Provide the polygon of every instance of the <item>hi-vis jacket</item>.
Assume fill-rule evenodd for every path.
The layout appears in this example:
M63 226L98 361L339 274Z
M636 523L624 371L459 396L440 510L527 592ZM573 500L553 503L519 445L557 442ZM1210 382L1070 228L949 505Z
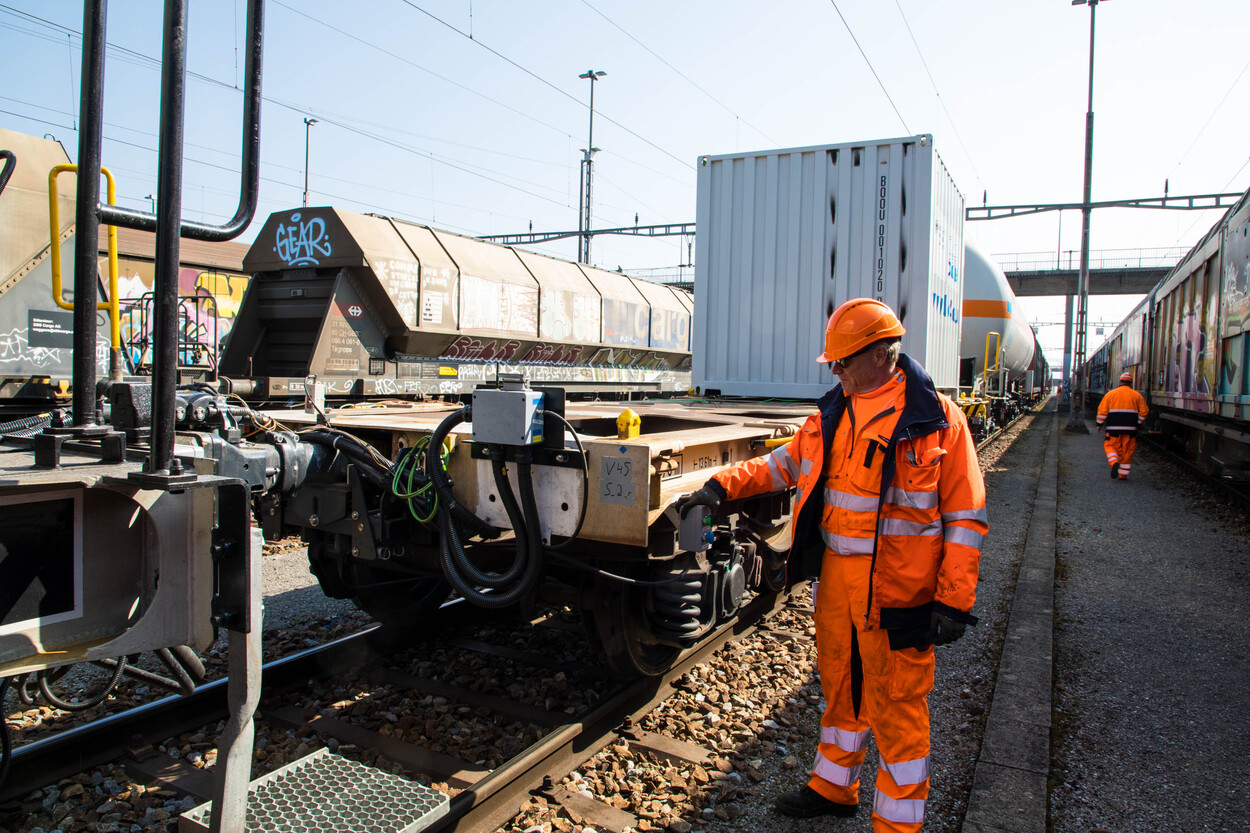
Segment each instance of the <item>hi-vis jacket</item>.
M932 380L917 363L903 353L897 366L905 375L905 404L882 458L880 483L862 495L827 488L822 475L839 422L846 411L846 399L839 385L818 400L818 413L811 415L791 443L719 473L707 485L731 500L796 487L790 572L797 579L817 575L826 546L835 553L872 555L872 566L865 629L927 629L934 606L954 619L971 623L981 546L988 531L984 484L964 414L950 399L936 392ZM858 525L876 536L825 542L818 546L823 508L827 502L836 512L855 513L857 520L868 514L876 523ZM891 638L892 648L910 644Z
M1104 426L1108 436L1127 434L1135 436L1138 425L1145 420L1149 410L1142 395L1127 384L1122 384L1107 392L1101 400L1097 415L1097 423Z

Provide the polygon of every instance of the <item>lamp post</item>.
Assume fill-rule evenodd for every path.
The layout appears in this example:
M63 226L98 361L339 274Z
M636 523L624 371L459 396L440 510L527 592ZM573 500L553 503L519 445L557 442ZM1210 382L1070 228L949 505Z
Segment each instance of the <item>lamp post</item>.
M1081 251L1080 270L1078 280L1078 303L1074 365L1069 406L1069 420L1064 430L1074 433L1089 433L1083 418L1084 394L1087 386L1085 378L1086 328L1088 305L1089 267L1089 244L1091 209L1092 154L1094 116L1092 107L1093 87L1095 17L1096 6L1101 0L1072 0L1072 5L1088 5L1090 9L1089 63L1088 80L1088 103L1086 119Z
M305 148L304 185L302 206L306 207L308 202L308 176L309 154L309 141L310 127L318 122L318 119L303 118L306 127Z
M152 214L155 215L156 210L155 205L156 205L155 198L154 194L149 194L143 198L151 201L152 210Z
M582 174L579 190L579 215L578 230L583 233L579 236L578 262L588 264L590 260L592 185L593 156L598 151L593 142L594 88L595 81L607 74L603 71L589 70L577 77L584 79L589 79L591 83L590 98L589 130L587 148L583 149Z

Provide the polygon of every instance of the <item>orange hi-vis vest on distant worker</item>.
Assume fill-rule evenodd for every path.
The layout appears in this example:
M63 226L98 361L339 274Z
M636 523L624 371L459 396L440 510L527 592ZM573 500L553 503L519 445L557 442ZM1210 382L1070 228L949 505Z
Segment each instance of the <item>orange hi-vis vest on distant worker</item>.
M1100 402L1097 415L1097 424L1104 426L1108 436L1123 434L1135 435L1138 427L1147 417L1149 410L1142 395L1127 384L1122 384L1107 393Z
M713 477L731 500L796 487L790 571L799 578L818 575L825 548L836 554L872 556L872 566L865 629L927 629L935 606L954 618L971 623L982 541L987 531L984 485L963 412L934 388L931 378L904 353L897 363L905 378L904 405L890 434L872 442L871 476L828 482L824 476L830 453L848 454L848 448L833 449L838 426L846 416L846 399L840 385L818 400L819 413L810 416L792 442ZM863 442L853 453L866 458L870 451ZM811 548L813 537L826 546Z

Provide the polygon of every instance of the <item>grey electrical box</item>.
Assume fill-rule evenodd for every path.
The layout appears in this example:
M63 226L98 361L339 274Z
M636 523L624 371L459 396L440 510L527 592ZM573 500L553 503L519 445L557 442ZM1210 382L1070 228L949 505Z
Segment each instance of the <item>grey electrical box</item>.
M544 394L529 388L525 383L503 382L500 388L478 387L473 392L472 414L473 442L519 446L535 445L543 442L544 408Z
M691 552L703 552L709 550L714 539L714 533L712 525L712 516L709 510L703 506L694 506L681 521L678 534L678 545L683 550Z

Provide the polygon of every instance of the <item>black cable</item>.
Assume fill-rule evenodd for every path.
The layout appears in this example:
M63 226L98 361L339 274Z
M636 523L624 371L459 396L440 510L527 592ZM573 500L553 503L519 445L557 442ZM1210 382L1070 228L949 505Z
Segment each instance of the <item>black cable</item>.
M363 475L371 482L386 491L390 489L391 472L383 468L362 445L361 441L343 434L329 431L319 430L299 434L301 440L333 449L340 452L358 467Z
M466 405L442 420L431 436L430 444L427 448L426 475L433 482L438 495L439 503L464 522L473 533L484 539L497 538L501 531L477 516L453 497L441 456L443 442L453 428L460 423L471 421L471 405Z
M547 547L548 550L559 550L568 547L579 535L585 519L589 498L589 479L588 470L589 466L588 457L574 427L561 415L553 411L546 412L560 421L571 433L582 458L583 487L581 508L578 521L573 534L564 541L558 544L552 544Z
M67 665L52 669L47 669L37 672L39 689L46 702L59 709L72 712L83 711L102 703L109 695L121 679L126 669L126 657L118 657L109 679L98 692L90 693L89 689L84 690L84 699L77 702L63 698L52 691L52 685L64 677L75 665Z

